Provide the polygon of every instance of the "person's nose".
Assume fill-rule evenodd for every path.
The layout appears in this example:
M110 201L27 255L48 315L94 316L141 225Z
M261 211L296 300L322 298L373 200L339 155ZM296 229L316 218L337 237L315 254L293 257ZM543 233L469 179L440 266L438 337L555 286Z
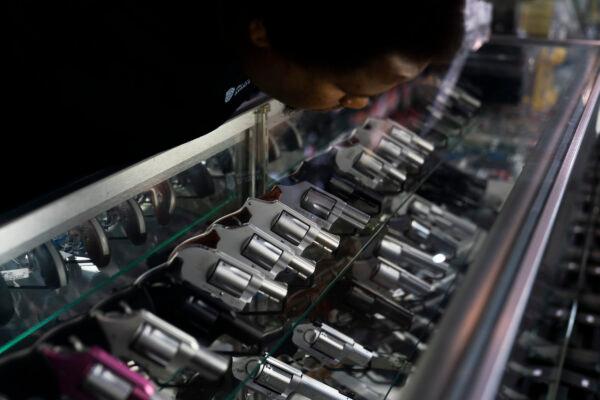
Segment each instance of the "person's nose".
M366 107L369 103L369 99L368 97L346 96L345 96L339 102L342 107L350 109L360 109Z

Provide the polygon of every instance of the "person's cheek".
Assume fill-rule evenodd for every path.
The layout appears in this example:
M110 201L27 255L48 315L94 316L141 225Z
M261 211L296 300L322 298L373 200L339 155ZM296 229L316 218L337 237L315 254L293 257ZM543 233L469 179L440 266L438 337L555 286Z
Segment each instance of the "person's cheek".
M311 91L310 97L311 101L311 108L319 110L336 108L341 106L340 101L346 94L332 85L325 83L319 82L318 84L314 85Z
M311 98L314 94L314 84L312 80L305 70L291 63L287 63L285 69L279 78L280 78L280 83L278 87L278 96L274 96L279 100L287 104L292 107L301 109L309 106L311 102Z
M324 102L326 97L319 82L313 79L309 76L305 74L298 74L289 77L289 83L288 87L291 89L289 93L289 99L297 108L312 109L318 108Z
M331 109L340 107L340 101L346 94L338 88L327 81L307 72L300 68L292 68L284 76L281 86L284 90L280 94L279 99L290 106L301 109L320 110Z
M370 101L368 97L344 96L340 101L341 106L345 108L352 109L361 109L365 107L369 104Z

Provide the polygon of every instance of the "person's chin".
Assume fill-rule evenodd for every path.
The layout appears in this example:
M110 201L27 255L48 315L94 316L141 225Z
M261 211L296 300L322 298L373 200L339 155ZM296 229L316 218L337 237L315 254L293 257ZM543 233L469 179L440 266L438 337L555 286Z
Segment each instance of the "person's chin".
M328 112L342 109L343 107L339 104L330 105L303 103L300 101L297 102L293 101L286 101L283 99L279 99L285 106L285 111L291 112L300 110L304 110L318 112Z
M285 107L284 112L288 112L289 113L301 110L316 112L328 112L340 110L344 107L338 106L322 108L321 107L301 106L295 106L287 104L285 104Z
M328 112L341 110L343 107L339 105L335 105L337 106L322 108L309 108L310 111L321 112Z

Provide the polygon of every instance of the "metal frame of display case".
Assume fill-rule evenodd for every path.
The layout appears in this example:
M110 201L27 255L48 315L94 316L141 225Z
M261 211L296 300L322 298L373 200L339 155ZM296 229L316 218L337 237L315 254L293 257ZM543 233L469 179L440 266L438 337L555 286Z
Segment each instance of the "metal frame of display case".
M554 130L543 137L506 202L505 209L511 211L501 213L483 248L439 325L438 332L403 392L403 399L469 399L478 400L495 398L516 334L559 208L583 141L592 134L593 116L597 113L600 94L600 51L588 61L579 86L563 102L564 113L554 125Z

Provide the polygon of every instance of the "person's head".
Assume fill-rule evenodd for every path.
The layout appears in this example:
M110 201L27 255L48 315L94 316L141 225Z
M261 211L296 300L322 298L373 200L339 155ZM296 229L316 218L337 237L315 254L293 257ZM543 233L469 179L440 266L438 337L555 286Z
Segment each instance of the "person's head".
M318 110L341 108L361 108L368 104L369 98L386 91L399 84L414 78L429 64L450 59L462 42L464 0L410 0L357 3L335 0L307 0L296 3L258 0L244 2L238 10L243 66L249 77L261 90L291 107Z

